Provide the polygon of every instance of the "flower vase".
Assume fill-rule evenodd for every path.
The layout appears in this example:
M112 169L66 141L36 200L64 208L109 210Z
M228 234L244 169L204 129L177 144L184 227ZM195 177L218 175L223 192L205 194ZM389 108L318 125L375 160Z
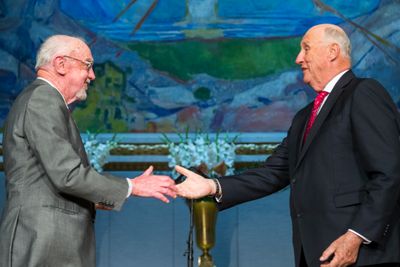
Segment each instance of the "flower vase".
M215 266L213 262L212 257L209 252L211 248L215 245L215 232L218 210L215 202L211 197L208 197L196 200L195 200L193 204L193 211L196 239L197 246L202 250L202 254L198 260L198 267L213 267Z

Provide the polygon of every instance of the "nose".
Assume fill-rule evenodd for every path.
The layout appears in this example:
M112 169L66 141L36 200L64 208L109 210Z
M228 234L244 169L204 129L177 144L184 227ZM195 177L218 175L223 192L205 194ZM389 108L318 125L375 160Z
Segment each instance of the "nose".
M304 53L302 48L296 58L295 63L299 65L301 65L304 61Z
M91 81L95 79L95 74L92 66L89 70L88 77L88 79L92 80Z

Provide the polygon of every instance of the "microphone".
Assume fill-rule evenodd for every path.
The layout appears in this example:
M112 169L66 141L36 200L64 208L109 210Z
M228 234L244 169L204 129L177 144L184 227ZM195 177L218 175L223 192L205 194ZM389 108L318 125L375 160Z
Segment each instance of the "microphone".
M187 169L197 174L206 178L209 178L209 176L205 174L198 168L192 166ZM185 181L187 177L182 174L181 174L174 180L175 182L175 184L179 184Z

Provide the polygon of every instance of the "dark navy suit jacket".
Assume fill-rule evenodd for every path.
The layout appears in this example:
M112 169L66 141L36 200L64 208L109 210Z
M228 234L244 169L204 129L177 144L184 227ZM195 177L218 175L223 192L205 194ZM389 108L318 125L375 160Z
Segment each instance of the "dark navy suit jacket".
M359 79L349 70L339 79L322 108L304 144L302 140L306 124L312 108L312 102L296 114L286 137L271 156L267 159L263 167L247 171L242 174L220 179L223 195L219 208L225 209L240 203L263 197L290 185L291 192L290 199L294 248L296 264L298 267L302 249L309 266L319 266L319 258L324 250L336 239L350 229L354 230L372 241L369 245L362 244L356 266L392 262L400 262L400 209L399 205L400 177L399 115L396 106L387 92L377 81L370 79Z

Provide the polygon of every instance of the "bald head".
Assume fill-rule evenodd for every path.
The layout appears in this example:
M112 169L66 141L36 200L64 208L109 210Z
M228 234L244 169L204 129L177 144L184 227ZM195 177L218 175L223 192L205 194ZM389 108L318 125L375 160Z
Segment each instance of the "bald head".
M300 65L303 72L303 78L304 82L310 85L314 90L318 92L322 91L329 81L335 77L335 76L351 67L350 50L350 42L345 32L338 26L330 24L320 24L309 29L304 36L301 42L301 49L296 59L296 63Z
M333 43L335 43L339 45L341 54L342 56L348 58L350 61L351 48L351 44L349 39L347 35L344 31L343 29L336 25L332 24L319 24L309 29L306 34L313 31L318 31L319 35L321 39L322 40L328 44Z
M35 69L38 70L39 68L51 63L52 59L57 56L74 54L84 47L88 47L87 46L83 39L76 37L69 36L65 35L53 35L44 41L42 45L41 45L37 54L36 61Z

